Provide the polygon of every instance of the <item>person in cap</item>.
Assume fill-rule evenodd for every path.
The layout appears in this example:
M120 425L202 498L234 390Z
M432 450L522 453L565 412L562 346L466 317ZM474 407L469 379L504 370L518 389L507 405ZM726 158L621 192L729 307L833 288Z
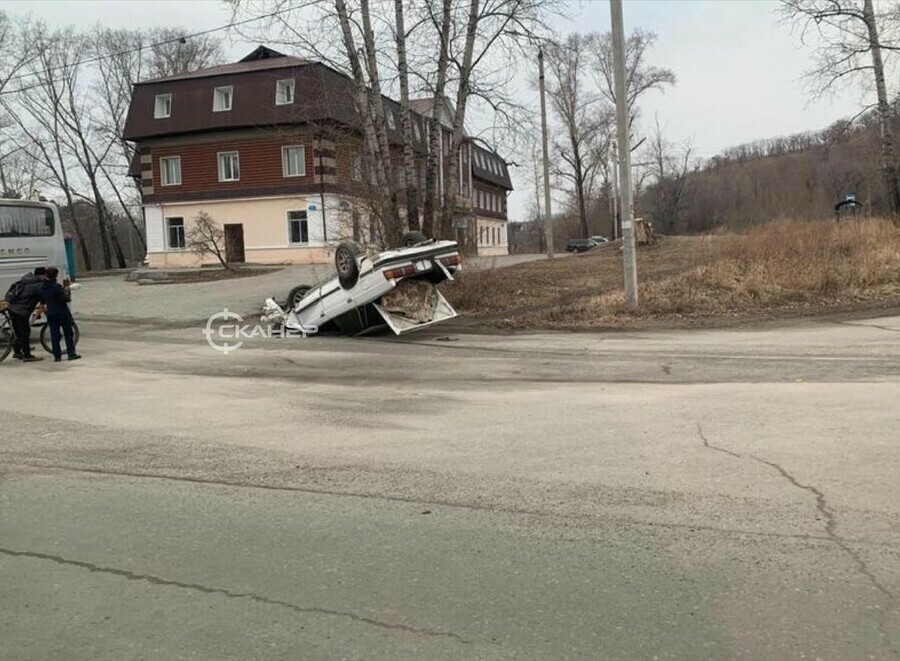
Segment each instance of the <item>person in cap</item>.
M59 270L55 267L49 267L46 271L46 280L41 291L41 300L46 307L47 322L50 330L52 349L55 362L60 362L62 358L61 339L65 338L66 352L69 360L76 360L82 357L76 353L73 325L73 320L69 306L71 298L68 286L64 286L57 281Z

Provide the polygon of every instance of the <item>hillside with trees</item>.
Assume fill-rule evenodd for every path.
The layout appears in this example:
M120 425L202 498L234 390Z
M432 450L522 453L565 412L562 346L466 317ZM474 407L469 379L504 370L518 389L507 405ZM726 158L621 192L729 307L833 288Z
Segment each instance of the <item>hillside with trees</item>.
M658 231L669 234L705 232L716 228L741 229L779 218L826 219L834 216L835 205L851 195L862 205L862 214L900 218L900 183L894 138L900 122L900 104L893 60L900 49L900 16L894 3L876 3L871 0L781 0L776 16L794 29L803 48L811 44L811 64L803 80L813 100L862 89L868 99L856 115L819 130L764 139L724 149L720 154L705 160L696 159L692 144L665 134L665 117L643 118L640 114L642 97L677 84L676 73L653 65L655 34L635 29L627 43L628 102L631 137L635 215L650 220ZM611 87L603 51L609 35L572 35L548 50L550 106L553 114L555 188L565 207L555 227L555 242L593 234L616 235L613 174L614 148ZM530 218L541 216L535 202Z

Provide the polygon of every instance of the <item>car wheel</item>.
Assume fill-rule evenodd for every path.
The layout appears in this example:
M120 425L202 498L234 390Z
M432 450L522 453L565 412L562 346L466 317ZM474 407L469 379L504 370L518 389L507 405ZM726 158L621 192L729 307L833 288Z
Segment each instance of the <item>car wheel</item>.
M420 231L409 231L404 234L402 240L402 247L410 247L424 242L428 240L426 236Z
M357 262L358 248L353 242L341 242L337 247L335 253L335 265L339 281L342 288L349 289L355 286L359 277L359 266Z
M292 289L289 293L285 305L290 310L294 310L299 303L312 288L310 285L301 285Z

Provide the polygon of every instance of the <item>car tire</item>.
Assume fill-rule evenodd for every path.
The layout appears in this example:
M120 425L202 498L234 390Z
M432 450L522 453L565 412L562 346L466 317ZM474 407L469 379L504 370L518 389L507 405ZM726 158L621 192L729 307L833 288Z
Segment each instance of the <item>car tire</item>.
M285 306L288 310L294 310L300 301L312 288L310 285L299 285L291 290L288 295Z
M404 234L402 240L402 247L411 247L424 242L428 240L426 236L420 231L409 231Z
M350 289L357 284L359 277L359 265L357 261L357 257L359 253L358 247L352 242L346 241L340 243L337 247L335 253L335 266L341 287L345 289Z

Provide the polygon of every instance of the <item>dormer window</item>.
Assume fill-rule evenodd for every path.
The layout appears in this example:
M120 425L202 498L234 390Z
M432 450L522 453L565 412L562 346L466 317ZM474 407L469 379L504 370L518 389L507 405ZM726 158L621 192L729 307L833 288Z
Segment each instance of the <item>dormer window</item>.
M232 107L233 90L232 86L224 86L214 88L214 94L213 111L216 112L230 111Z
M285 79L276 81L276 88L275 105L288 105L294 103L294 91L295 85L293 79Z
M171 116L172 102L172 94L160 94L155 96L154 109L154 118L157 119L167 118Z

